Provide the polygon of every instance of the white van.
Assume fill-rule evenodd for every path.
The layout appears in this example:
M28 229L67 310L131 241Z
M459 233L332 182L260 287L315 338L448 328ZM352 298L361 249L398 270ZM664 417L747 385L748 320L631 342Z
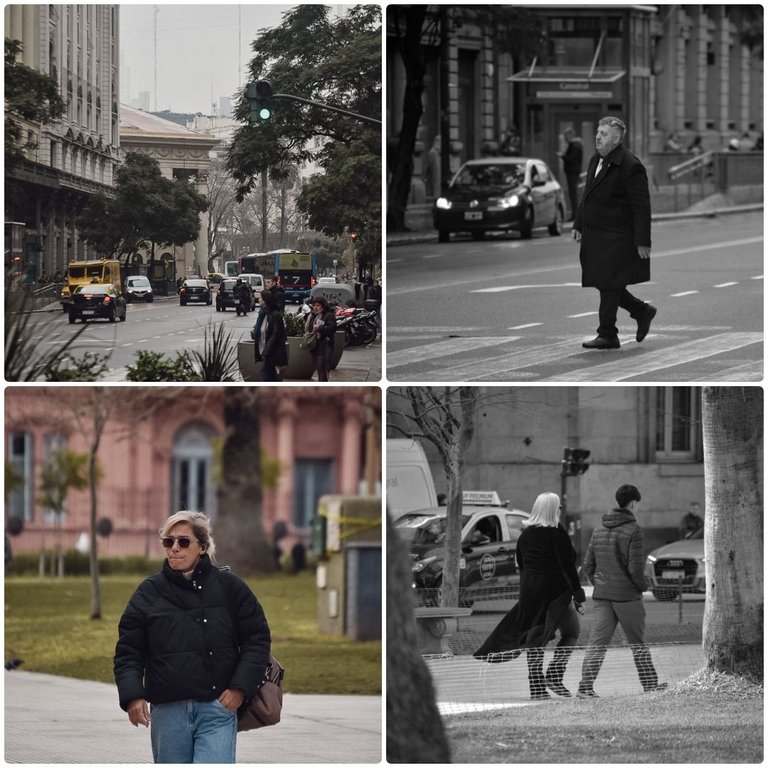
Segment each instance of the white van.
M418 441L411 439L386 439L386 446L386 486L386 502L389 514L393 520L410 511L437 507L437 499L433 477L424 449Z
M266 287L263 275L256 273L241 273L239 276L243 281L248 283L256 294L258 302L258 296Z

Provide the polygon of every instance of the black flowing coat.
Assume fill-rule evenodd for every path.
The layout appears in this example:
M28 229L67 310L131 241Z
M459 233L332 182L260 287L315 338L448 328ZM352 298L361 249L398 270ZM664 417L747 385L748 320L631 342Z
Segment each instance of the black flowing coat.
M559 622L574 596L578 602L585 602L585 597L576 568L576 555L566 531L561 527L530 526L524 530L517 542L516 557L521 573L520 597L518 602L501 621L484 643L473 655L491 663L510 660L520 655L520 649L545 646L554 636Z
M651 209L647 173L640 160L619 144L604 160L600 173L595 180L594 175L600 157L597 153L591 158L587 172L587 180L583 196L574 220L573 229L581 232L580 258L582 270L582 286L608 290L619 290L630 284L650 281L650 259L640 259L637 250L638 246L651 246Z
M114 670L121 708L126 710L132 700L143 699L155 704L186 700L210 701L217 698L228 688L240 690L249 700L265 682L270 655L271 635L262 607L245 582L228 570L220 570L212 564L208 555L202 555L191 580L170 568L166 558L162 571L144 580L133 594L120 620L114 660Z

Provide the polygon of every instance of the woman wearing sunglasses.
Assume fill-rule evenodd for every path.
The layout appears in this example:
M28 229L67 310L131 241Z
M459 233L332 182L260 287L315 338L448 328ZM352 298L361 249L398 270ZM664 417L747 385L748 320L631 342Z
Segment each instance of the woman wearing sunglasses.
M245 582L230 571L214 566L215 546L207 516L200 512L182 511L169 517L159 532L166 557L161 571L142 582L131 598L120 621L114 668L120 703L134 726L151 724L151 743L154 763L235 763L238 708L264 684L270 653L270 631L260 604Z

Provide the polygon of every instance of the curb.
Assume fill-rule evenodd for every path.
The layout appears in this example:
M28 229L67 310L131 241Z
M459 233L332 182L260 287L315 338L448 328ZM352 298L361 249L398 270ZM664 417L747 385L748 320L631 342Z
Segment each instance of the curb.
M652 215L652 221L662 222L695 218L714 218L718 216L763 210L764 203L751 204L721 208L715 208L704 211L689 211L670 213L661 213ZM386 240L386 247L394 247L419 243L434 242L437 238L437 233L433 230L428 231L418 231L408 234L396 235ZM564 230L572 226L572 222L564 222Z

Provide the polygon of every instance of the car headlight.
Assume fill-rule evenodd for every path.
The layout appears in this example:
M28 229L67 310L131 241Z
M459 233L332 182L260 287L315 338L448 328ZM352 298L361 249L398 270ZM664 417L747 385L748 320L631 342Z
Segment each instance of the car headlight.
M444 197L439 197L435 203L436 208L443 210L450 210L452 207L452 202Z
M436 556L431 556L417 562L413 564L412 569L414 573L419 573L436 560Z
M505 208L509 208L516 207L520 202L520 197L516 194L511 195L511 196L499 199L498 203L500 207Z
M647 561L652 564L656 562L657 560L657 558L651 554L647 556Z

